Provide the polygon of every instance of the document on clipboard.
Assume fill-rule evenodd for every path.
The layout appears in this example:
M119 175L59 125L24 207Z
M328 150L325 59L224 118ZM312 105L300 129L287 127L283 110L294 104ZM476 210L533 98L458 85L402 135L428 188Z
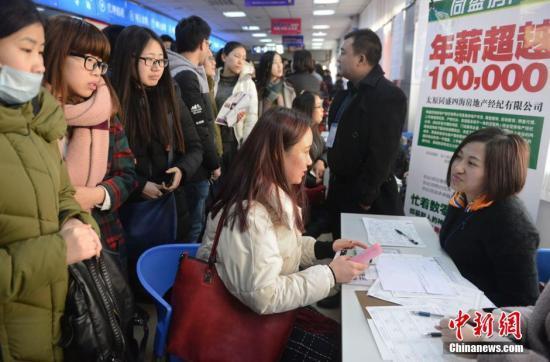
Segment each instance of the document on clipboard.
M246 112L248 110L251 98L250 95L244 92L236 92L229 97L224 103L218 113L215 123L224 126L231 127L239 121L238 115L242 112Z

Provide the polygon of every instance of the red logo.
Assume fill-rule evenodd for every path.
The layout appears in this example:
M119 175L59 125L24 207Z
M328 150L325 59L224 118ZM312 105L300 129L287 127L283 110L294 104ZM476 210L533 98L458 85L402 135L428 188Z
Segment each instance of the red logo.
M451 330L456 330L456 340L463 341L462 327L467 324L471 325L474 331L474 335L479 337L483 336L490 337L494 334L494 325L495 317L492 313L484 314L476 311L473 318L469 315L460 310L456 318L450 320L448 325ZM521 314L519 311L508 312L501 312L498 322L498 332L500 336L507 336L512 335L518 340L522 339L521 324Z

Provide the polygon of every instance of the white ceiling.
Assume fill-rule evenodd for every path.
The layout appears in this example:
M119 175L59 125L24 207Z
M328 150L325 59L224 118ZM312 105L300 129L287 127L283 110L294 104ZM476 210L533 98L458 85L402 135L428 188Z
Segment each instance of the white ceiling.
M327 33L322 48L329 49L333 47L335 43L349 28L351 24L351 18L361 13L372 0L340 0L339 4L323 5L314 5L312 0L295 0L295 6L249 7L244 7L245 0L140 0L139 3L178 20L191 15L197 15L205 19L210 25L216 35L227 41L235 40L243 43L248 46L261 45L259 38L251 37L253 32L243 31L241 26L250 25L256 25L260 27L260 32L264 32L277 44L281 44L281 35L270 35L270 18L302 18L302 33L304 37L306 48L311 48L312 33L320 31ZM313 16L313 9L334 9L336 14L329 16ZM248 16L240 18L227 18L222 13L227 11L243 11ZM317 24L330 25L330 30L315 30L311 27Z

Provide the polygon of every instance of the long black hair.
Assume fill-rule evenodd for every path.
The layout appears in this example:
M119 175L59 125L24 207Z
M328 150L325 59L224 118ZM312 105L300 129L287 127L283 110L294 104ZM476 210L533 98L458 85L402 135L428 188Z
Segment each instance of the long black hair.
M315 107L315 96L318 95L312 92L306 91L302 91L293 101L292 108L303 113L312 119L314 107Z
M324 143L322 139L320 134L318 125L314 123L313 118L313 114L315 107L315 103L316 97L320 97L319 94L308 91L302 91L293 101L291 108L306 115L310 122L310 127L312 131L313 141L310 150L310 154L314 162L318 159L317 155L321 155L323 153Z
M184 138L179 119L180 111L173 82L169 71L166 67L157 85L147 90L142 84L139 77L138 67L139 57L150 40L157 41L163 51L163 57L167 60L167 54L162 42L158 36L149 29L138 26L129 26L122 31L118 38L112 58L112 83L120 99L121 107L121 119L127 133L131 147L138 145L144 146L150 143L153 134L158 134L163 145L169 145L172 131L168 121L169 114L173 117L173 128L175 136L173 146L176 151L184 152ZM152 117L160 117L160 124L154 121Z
M28 0L0 0L0 38L4 38L12 34L29 25L37 23L44 25L44 22L39 12L32 1Z
M268 51L261 56L258 70L256 84L257 84L258 98L260 100L264 99L267 95L266 88L269 83L271 79L272 69L273 62L276 55L280 56L282 61L281 55L274 51Z
M225 65L223 60L222 58L222 54L226 56L230 54L233 50L239 48L244 48L246 51L246 46L243 44L239 42L234 41L230 41L220 50L218 52L216 56L216 66L217 68L222 67Z

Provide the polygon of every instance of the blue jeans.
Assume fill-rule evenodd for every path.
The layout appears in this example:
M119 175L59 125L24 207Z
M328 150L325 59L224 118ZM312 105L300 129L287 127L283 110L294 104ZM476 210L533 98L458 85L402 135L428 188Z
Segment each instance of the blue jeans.
M204 222L206 218L205 213L205 205L209 192L210 184L208 180L202 180L204 181L190 182L184 185L187 203L190 215L190 226L189 235L187 239L191 242L201 242L200 235L204 226Z

